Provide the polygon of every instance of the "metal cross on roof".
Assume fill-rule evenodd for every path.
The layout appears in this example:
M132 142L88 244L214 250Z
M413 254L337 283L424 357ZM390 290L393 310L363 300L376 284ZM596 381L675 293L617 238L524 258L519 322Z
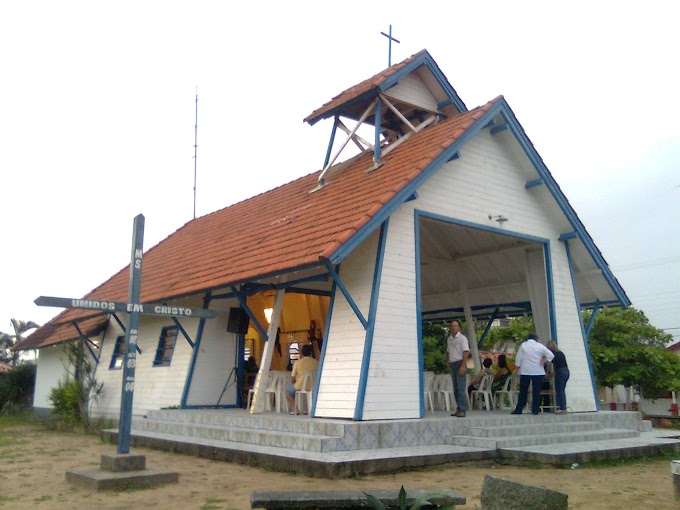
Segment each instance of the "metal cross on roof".
M392 41L396 41L394 42L399 43L401 42L392 36L392 25L389 25L389 34L387 34L383 32L381 32L382 35L388 38L389 42L388 51L388 67L392 66L391 65L391 51Z

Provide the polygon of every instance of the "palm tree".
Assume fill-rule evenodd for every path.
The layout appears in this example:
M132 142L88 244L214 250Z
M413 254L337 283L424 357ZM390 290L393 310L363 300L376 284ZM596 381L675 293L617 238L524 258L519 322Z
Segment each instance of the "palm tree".
M22 340L25 333L40 326L32 321L24 321L13 319L10 320L15 333L13 335L2 332L0 332L0 359L9 362L13 368L19 359L19 351L12 351L11 348Z

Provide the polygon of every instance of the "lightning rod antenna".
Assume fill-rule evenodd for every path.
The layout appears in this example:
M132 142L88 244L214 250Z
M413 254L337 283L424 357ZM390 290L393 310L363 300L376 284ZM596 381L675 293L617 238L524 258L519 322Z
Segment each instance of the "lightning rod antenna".
M195 132L194 155L194 179L193 196L194 200L193 205L193 219L197 218L196 217L196 191L197 169L197 125L198 105L198 101L197 88L196 86L195 105Z

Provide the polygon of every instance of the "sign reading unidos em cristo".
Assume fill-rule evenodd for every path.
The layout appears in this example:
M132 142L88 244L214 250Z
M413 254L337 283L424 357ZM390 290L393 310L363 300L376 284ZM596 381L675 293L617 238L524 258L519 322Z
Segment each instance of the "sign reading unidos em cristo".
M214 310L186 308L188 307L173 306L157 303L148 303L142 304L118 302L101 300L62 298L58 297L40 296L34 301L37 306L47 306L93 310L113 313L118 312L132 313L135 312L147 315L154 315L184 317L213 318L217 315Z

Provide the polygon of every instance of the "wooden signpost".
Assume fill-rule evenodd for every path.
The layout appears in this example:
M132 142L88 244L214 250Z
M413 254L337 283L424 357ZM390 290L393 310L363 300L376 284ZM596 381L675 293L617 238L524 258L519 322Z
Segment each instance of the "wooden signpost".
M43 296L36 299L35 303L40 306L50 306L94 310L98 310L109 313L120 312L130 313L126 335L126 351L123 367L122 389L117 454L129 454L134 389L139 315L144 314L168 316L174 317L213 318L217 315L215 311L204 309L196 309L153 303L140 304L140 299L144 222L144 216L140 214L134 220L128 299L126 303L101 300L74 299Z

